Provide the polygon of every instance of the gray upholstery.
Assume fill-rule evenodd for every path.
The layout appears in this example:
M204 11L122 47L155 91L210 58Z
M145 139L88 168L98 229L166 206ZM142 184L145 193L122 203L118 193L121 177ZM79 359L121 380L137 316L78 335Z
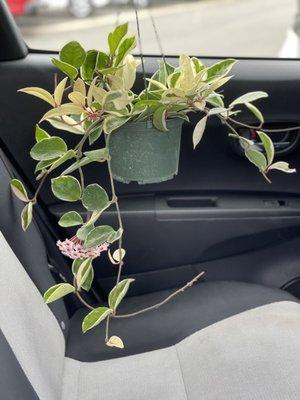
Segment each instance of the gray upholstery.
M277 302L241 313L210 326L188 337L174 346L164 349L118 359L94 363L85 363L66 358L65 367L63 400L72 399L94 400L98 399L113 400L263 400L298 400L300 391L299 373L300 369L300 305L293 302Z
M27 232L23 232L20 222L20 215L24 204L12 195L9 183L12 178L6 164L6 159L0 149L0 206L1 210L0 217L0 230L3 234L27 272L31 279L42 294L51 286L56 284L48 268L48 263L45 246L44 242L37 225L34 220ZM62 300L49 305L52 311L59 321L64 321L64 325L67 332L69 321L64 303Z
M92 363L81 362L65 356L65 340L58 323L50 310L44 303L38 291L1 233L0 242L2 254L0 261L0 304L6 304L0 308L0 327L10 347L39 399L44 400L78 400L84 398L88 400L187 400L210 399L250 400L278 399L295 400L299 399L300 387L299 373L300 367L300 304L292 301L280 301L246 311L211 325L187 337L175 345L158 350L121 358ZM5 390L4 381L0 389ZM104 346L100 339L99 346Z
M70 328L67 344L66 355L77 360L91 362L137 354L170 346L175 344L186 337L214 323L244 311L278 301L296 301L294 297L288 293L278 289L265 287L254 284L239 282L202 282L189 289L158 310L128 319L116 319L111 321L111 331L123 338L126 343L126 347L122 352L108 347L99 345L99 341L103 343L105 336L105 327L101 326L82 335L81 325L84 317L88 312L87 308L78 310L71 319ZM121 305L119 313L128 313L158 303L165 298L171 291L162 291L146 295L130 297Z

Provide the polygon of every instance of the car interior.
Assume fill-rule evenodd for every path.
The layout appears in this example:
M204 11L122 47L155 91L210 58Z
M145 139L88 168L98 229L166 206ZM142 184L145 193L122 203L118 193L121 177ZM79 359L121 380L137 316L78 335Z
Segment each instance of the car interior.
M210 120L207 133L197 150L192 151L191 132L200 117L195 114L183 127L179 174L172 180L156 184L141 185L116 183L126 233L124 246L127 250L125 276L136 279L121 307L123 313L128 313L161 301L200 272L206 271L200 281L158 310L124 320L118 318L112 322L114 331L122 337L126 345L123 350L103 346L105 327L101 325L83 335L81 329L82 318L87 312L72 295L49 305L44 304L42 296L50 285L72 279L70 263L57 249L56 241L66 235L56 223L66 211L65 204L43 189L41 193L39 206L35 208L34 221L27 233L23 233L19 220L22 204L12 196L9 184L11 177L20 177L32 193L35 188L34 165L28 155L33 139L33 126L43 112L47 111L45 104L16 92L24 86L40 86L52 90L55 69L50 60L52 52L28 49L4 0L0 2L0 144L1 148L0 173L0 242L0 398L4 400L61 399L148 400L299 399L300 395L300 262L300 189L298 173L289 175L273 174L269 185L241 154L240 144L229 138L226 128ZM300 171L299 132L280 133L280 128L300 125L300 75L299 60L241 58L235 68L235 76L225 90L229 101L248 90L265 90L271 99L262 105L267 126L279 129L273 138L277 155ZM96 260L93 293L85 295L91 304L104 304L117 272L111 266L104 255ZM91 164L86 167L87 180L107 185L108 177ZM145 55L146 76L151 76L156 68L156 56ZM110 210L104 213L104 222L113 225L116 217L115 212ZM256 133L241 127L240 134L254 139ZM217 62L216 58L202 57L208 65ZM142 87L143 77L140 71L136 83ZM256 123L249 117L245 123ZM68 228L71 237L74 228ZM79 205L75 211L83 212Z

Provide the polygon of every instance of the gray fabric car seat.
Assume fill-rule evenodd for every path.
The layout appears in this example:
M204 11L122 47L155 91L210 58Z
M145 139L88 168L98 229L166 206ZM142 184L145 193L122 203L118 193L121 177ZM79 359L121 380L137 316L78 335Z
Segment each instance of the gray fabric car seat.
M179 297L167 306L154 313L144 314L141 318L124 320L121 326L116 320L112 325L113 333L121 335L128 348L124 351L106 348L103 344L101 327L84 336L80 332L81 318L86 311L78 310L69 323L64 302L60 301L51 309L43 303L41 292L54 283L48 269L45 247L37 226L33 225L25 235L19 228L19 214L21 205L11 197L8 187L9 175L4 165L0 163L0 202L1 206L0 225L0 246L1 250L0 267L0 398L4 400L19 399L63 400L67 399L108 400L145 400L243 399L298 399L300 391L298 375L300 368L299 342L300 324L300 307L294 297L280 290L234 282L215 282L199 284ZM122 311L129 312L144 304L152 303L166 294L156 293L128 299ZM62 320L69 328L67 343L61 325Z

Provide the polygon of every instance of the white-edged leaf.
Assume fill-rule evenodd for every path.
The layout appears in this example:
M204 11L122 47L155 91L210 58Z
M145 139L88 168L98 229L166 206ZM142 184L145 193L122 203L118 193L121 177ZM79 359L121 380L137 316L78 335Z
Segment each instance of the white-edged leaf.
M275 152L274 145L272 141L268 135L261 131L256 132L259 136L263 145L264 149L266 153L268 165L272 164L274 158Z
M18 92L21 92L29 94L39 98L45 101L55 107L55 102L53 97L49 92L42 88L36 87L25 87L27 88L19 89Z
M105 190L100 185L96 184L89 184L84 190L82 194L82 203L85 208L89 211L101 211L108 207L109 203L109 199L107 194Z
M249 161L255 165L261 172L265 171L267 167L267 161L266 157L262 153L257 150L250 148L249 148L245 150L245 154Z
M268 95L266 92L260 91L256 91L254 92L250 92L243 95L234 100L230 105L230 107L233 107L234 105L241 104L249 103L259 99L268 97Z
M110 291L108 299L109 307L115 311L125 296L128 290L131 283L135 281L134 279L128 278L130 279L125 279L121 281Z
M110 315L113 311L110 309L106 307L98 307L91 311L84 319L82 323L82 329L83 333L84 333L98 325Z
M51 186L53 194L59 199L62 200L72 202L79 200L81 197L81 188L80 184L78 180L72 176L68 175L64 176L60 176L51 180Z
M166 110L165 106L159 106L155 111L153 115L153 124L155 127L157 129L161 131L168 131L167 127L166 118Z
M206 127L207 121L207 115L206 115L199 121L195 127L193 134L193 145L194 149L195 149L197 145L198 145L202 138Z
M87 248L94 247L102 244L109 241L112 235L113 235L117 232L110 226L106 225L101 225L103 226L98 226L92 229L88 234L85 240L84 246Z
M84 107L85 105L85 97L82 93L74 91L70 93L69 93L68 97L71 102L77 105Z
M64 214L63 214L58 223L61 227L68 227L75 226L83 224L83 220L81 216L78 212L74 211L70 211Z
M54 92L54 98L56 106L61 105L62 100L64 92L68 78L66 77L58 84Z
M278 170L287 173L295 173L296 171L296 169L292 168L290 168L288 162L278 161L268 167L268 170Z
M76 281L77 289L80 290L81 288L89 278L91 272L92 266L92 259L88 258L81 263L76 274Z
M62 116L71 115L81 115L84 111L83 107L76 104L71 103L67 103L62 105L61 105L45 113L40 121L41 122L48 119Z
M45 293L43 297L46 304L50 303L59 299L71 293L75 292L75 288L71 285L68 283L60 283L49 288Z
M124 348L124 344L121 338L117 336L114 335L113 337L112 335L106 343L106 345L110 347L114 347L122 349Z
M17 198L24 202L28 202L29 201L27 192L23 184L20 180L16 179L12 179L10 183L11 189Z
M76 134L80 135L84 135L85 132L83 127L76 121L72 118L66 115L62 117L48 118L47 120L51 125L57 129L62 130Z
M33 203L31 202L30 202L26 204L21 213L21 222L22 228L25 232L27 230L32 220Z
M77 77L78 73L78 69L73 66L67 63L57 59L53 58L52 57L51 61L54 66L55 66L71 79L73 80Z
M63 156L67 151L67 146L62 138L53 136L48 138L43 139L36 143L32 148L30 152L30 155L34 160L39 161L51 160L52 159Z
M260 110L255 106L251 103L245 103L245 105L259 121L262 123L264 122L264 118Z
M114 260L118 263L122 260L123 260L126 254L126 251L122 248L120 249L115 250L112 256Z
M35 138L36 142L39 142L44 139L50 138L51 136L37 124L36 125L35 134Z

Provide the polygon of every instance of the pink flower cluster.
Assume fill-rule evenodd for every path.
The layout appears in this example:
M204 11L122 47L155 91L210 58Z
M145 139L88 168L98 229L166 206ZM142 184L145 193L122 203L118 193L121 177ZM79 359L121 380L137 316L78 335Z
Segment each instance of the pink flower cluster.
M78 259L91 258L93 259L100 256L102 251L107 251L109 246L107 243L98 246L87 248L83 247L83 242L75 236L70 239L66 239L63 241L57 241L57 245L62 254L72 259Z

